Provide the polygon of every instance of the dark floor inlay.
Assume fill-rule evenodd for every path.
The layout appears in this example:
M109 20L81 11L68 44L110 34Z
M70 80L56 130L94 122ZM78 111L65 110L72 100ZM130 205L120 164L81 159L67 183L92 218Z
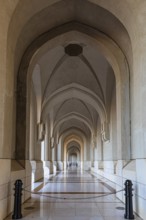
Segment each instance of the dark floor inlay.
M126 208L122 207L116 207L116 209L120 210L124 210Z
M90 194L94 194L92 195L97 194L98 194L102 196L103 195L109 195L109 192L94 192L96 191L90 192L77 192L79 191L75 192L47 192L49 191L45 192L44 191L42 192L38 192L35 194L85 194L83 195ZM114 192L113 193L114 195Z
M23 209L28 210L32 210L36 207L33 207L29 206L31 207L26 207Z

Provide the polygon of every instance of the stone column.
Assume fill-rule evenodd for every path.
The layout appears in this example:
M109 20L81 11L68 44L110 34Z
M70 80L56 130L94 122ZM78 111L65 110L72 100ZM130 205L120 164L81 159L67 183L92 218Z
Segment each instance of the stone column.
M46 130L45 133L45 154L44 169L44 176L48 178L49 176L52 172L51 161L50 162L51 158L51 154L50 143L50 131L49 122L49 118L47 117L45 125Z
M103 168L103 144L102 137L100 133L98 133L97 136L97 157L98 165L98 169Z
M57 147L57 169L61 171L62 169L63 171L63 164L61 154L61 141L60 139Z
M91 167L93 167L94 163L94 145L93 138L91 139L90 148L90 155Z
M28 137L29 135L29 159L31 160L35 160L35 147L37 139L36 136L36 127L37 121L36 102L36 98L33 90L31 88L30 99L30 116L28 116L29 118L29 126L30 124L29 132Z
M48 121L46 121L45 128L46 129L45 132L45 161L49 161L50 159L50 149L49 138L50 140L49 133L49 126Z
M124 74L121 74L120 79L116 79L116 99L117 119L117 159L119 160L123 160L130 159L130 114L129 95L130 97L129 90L129 71L127 66L126 61L121 64L120 68L121 73L124 72Z

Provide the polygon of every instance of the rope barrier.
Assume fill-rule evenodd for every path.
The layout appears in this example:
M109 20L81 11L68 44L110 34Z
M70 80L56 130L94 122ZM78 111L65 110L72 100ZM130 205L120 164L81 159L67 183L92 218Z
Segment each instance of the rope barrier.
M90 199L94 199L103 197L116 194L120 192L124 191L124 189L110 193L103 194L99 196L90 197L82 198L84 197L76 198L71 198L61 197L53 196L49 196L43 193L34 192L27 190L24 188L22 189L27 192L32 194L41 196L50 198L55 199L70 200L81 200Z
M53 199L70 200L80 200L95 199L107 196L116 194L120 192L125 191L125 211L124 218L127 219L134 219L133 208L133 203L132 199L133 195L133 190L132 185L133 185L131 180L126 180L124 186L125 184L125 188L120 190L108 193L104 193L101 195L96 196L71 198L63 197L51 196L47 195L42 192L33 192L24 188L22 188L23 182L22 184L22 180L18 179L20 180L16 180L15 184L14 205L14 209L12 217L12 219L21 219L22 217L21 208L21 204L22 190L28 193L41 196L46 197ZM68 193L71 194L71 193L72 192Z

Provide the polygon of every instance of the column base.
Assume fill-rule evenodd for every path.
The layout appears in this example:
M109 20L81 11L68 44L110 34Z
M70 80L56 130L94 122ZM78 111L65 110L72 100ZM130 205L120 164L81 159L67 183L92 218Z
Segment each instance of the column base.
M44 166L43 164L44 172L44 177L48 178L51 174L55 174L56 172L56 167L53 163L52 161L44 161Z
M43 166L43 162L42 161L38 161L32 160L34 161L30 161L32 168L32 182L35 182L42 178L43 178L44 174Z
M63 161L57 161L57 170L61 171L65 168L64 167Z

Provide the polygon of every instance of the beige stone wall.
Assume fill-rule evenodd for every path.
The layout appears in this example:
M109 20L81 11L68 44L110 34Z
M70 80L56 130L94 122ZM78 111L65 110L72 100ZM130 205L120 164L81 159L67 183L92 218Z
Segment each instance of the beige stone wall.
M7 52L8 40L8 36L9 24L11 20L11 18L18 1L14 0L16 1L0 1L0 25L1 29L0 34L0 61L1 59L0 66L0 79L1 77L0 84L0 131L1 129L0 136L0 152L1 158L10 158L11 156L11 145L15 143L12 142L13 138L12 136L13 134L13 122L14 111L13 107L14 85L14 76L13 69L9 69L7 57L8 56ZM9 132L9 138L7 135Z

